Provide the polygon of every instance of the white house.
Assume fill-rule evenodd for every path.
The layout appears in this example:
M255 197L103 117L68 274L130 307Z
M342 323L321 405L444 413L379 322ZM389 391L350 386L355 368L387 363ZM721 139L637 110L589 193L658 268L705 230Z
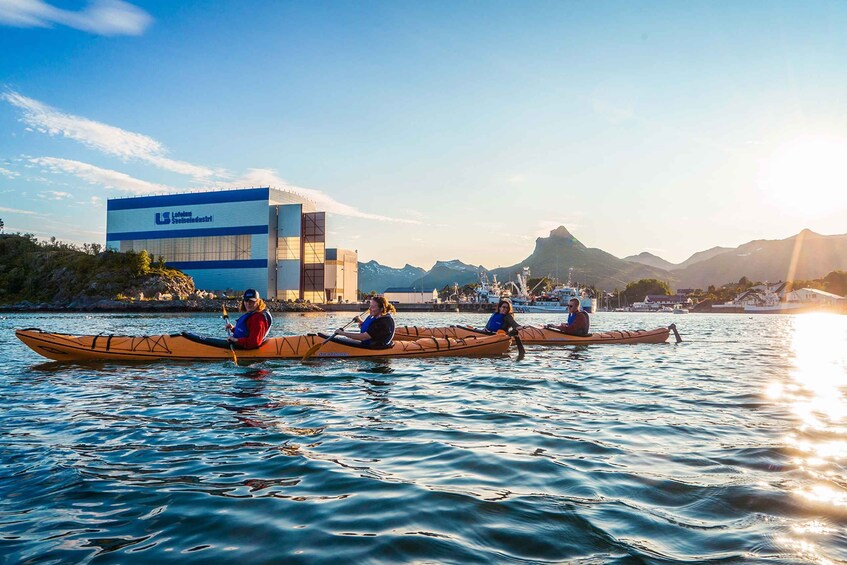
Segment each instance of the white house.
M815 304L829 306L835 306L843 298L835 294L816 289L807 288L803 288L786 293L786 302L797 302L809 304Z

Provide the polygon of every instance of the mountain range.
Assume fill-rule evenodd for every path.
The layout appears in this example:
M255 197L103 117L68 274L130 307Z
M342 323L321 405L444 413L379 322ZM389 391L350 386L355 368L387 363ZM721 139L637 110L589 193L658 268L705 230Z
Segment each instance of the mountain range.
M550 231L550 236L537 238L533 252L513 266L491 270L454 260L437 262L429 271L408 265L400 269L387 268L374 261L359 264L359 290L381 292L392 286L439 289L455 283L461 285L477 282L479 273L484 272L490 276L496 275L499 281L516 280L516 275L527 265L534 277L546 276L565 281L571 268L573 282L607 290L622 289L629 283L644 278L655 278L665 281L673 288L701 288L735 282L744 276L753 281L770 281L820 278L835 270L847 270L847 234L826 236L807 230L783 240L756 240L734 248L716 247L695 253L683 263L675 264L647 252L621 259L600 249L587 247L562 226Z

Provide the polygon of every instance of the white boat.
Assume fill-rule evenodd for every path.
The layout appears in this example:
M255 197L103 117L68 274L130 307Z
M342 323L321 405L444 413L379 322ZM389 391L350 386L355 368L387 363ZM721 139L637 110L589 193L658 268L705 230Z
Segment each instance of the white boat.
M597 299L590 296L589 292L574 285L571 281L572 268L569 272L568 284L557 286L543 297L531 297L531 290L527 289L530 272L528 267L524 267L522 273L518 275L517 294L512 300L516 311L523 313L540 313L549 312L568 313L568 302L573 298L579 299L582 309L587 312L592 313L597 311Z
M484 271L480 271L479 276L479 287L476 292L477 302L497 304L502 297L509 297L511 293L501 287L497 280L496 275L493 275L493 282L490 282L487 275Z
M689 314L689 309L685 308L680 305L676 305L673 309L673 313L676 314Z

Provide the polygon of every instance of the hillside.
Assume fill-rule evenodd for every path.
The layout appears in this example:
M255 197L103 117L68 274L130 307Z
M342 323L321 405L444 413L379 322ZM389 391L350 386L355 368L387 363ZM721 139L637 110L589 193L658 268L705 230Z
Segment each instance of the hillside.
M672 270L683 269L700 262L705 261L723 253L733 249L729 248L717 246L706 250L695 253L685 261L677 265L674 265Z
M641 254L626 257L622 260L665 270L672 270L678 266L660 257L648 252L642 252Z
M754 281L774 281L794 279L818 279L835 270L847 270L847 234L841 235L825 236L805 229L795 236L780 240L755 240L673 273L679 280L679 286L691 288L705 288L712 283L716 285L738 281L743 275Z
M481 266L475 266L466 264L458 260L450 261L439 261L422 277L414 281L409 285L418 288L433 288L440 289L454 284L462 285L479 282L479 271L487 271Z
M565 281L567 277L569 268L573 268L573 282L605 289L624 288L628 282L646 278L654 278L666 281L674 287L673 277L667 271L653 267L625 261L599 249L588 248L578 240L564 227L560 226L551 232L548 238L537 237L535 251L524 260L510 267L492 270L501 281L514 280L523 266L529 266L534 277L549 276Z
M152 265L148 253L121 253L91 249L84 251L63 243L39 243L30 235L0 235L0 304L11 304L20 302L57 304L86 303L102 299L113 299L119 295L135 296L141 293L149 297L160 292L185 297L195 291L193 280L182 272L157 265Z
M625 257L624 260L670 271L672 271L686 268L692 265L707 260L732 249L717 246L707 250L695 253L685 261L679 264L675 264L653 254L648 252L642 252L641 254Z
M381 294L386 288L393 287L402 287L411 286L412 282L424 276L428 272L419 267L412 266L408 264L400 269L389 267L383 265L374 260L365 263L358 263L358 289L365 293L373 291Z

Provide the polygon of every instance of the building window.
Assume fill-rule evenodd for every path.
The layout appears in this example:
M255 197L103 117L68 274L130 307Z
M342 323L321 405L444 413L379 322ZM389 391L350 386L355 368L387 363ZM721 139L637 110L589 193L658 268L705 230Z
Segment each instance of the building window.
M121 241L119 247L121 252L146 250L154 261L161 257L167 262L212 261L245 260L251 257L251 235L237 235L235 236L214 236L206 237L136 240Z
M304 242L304 249L303 264L321 264L324 262L325 252L325 242Z
M278 260L299 260L301 255L300 250L301 242L301 238L297 237L283 237L278 238L277 257Z

